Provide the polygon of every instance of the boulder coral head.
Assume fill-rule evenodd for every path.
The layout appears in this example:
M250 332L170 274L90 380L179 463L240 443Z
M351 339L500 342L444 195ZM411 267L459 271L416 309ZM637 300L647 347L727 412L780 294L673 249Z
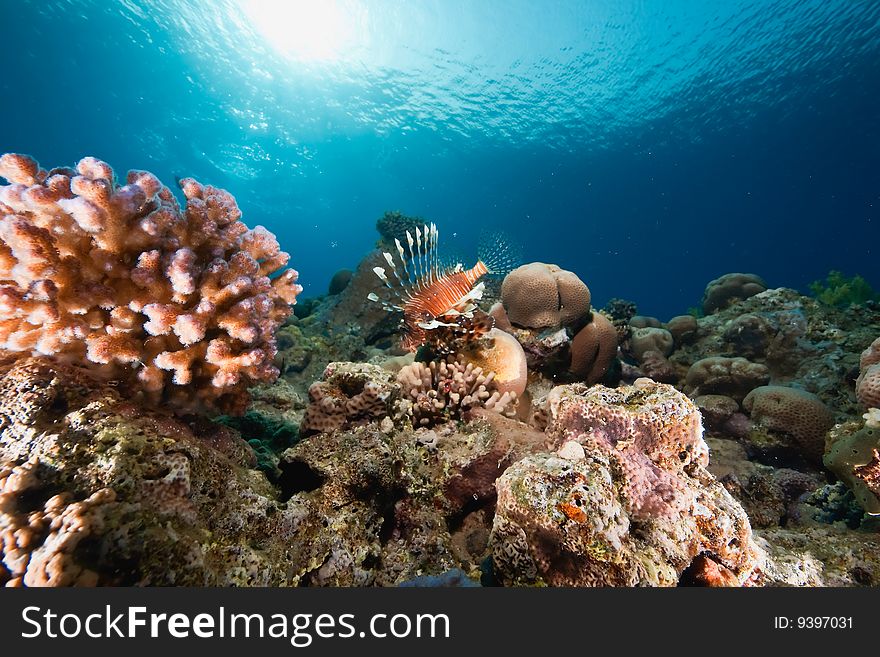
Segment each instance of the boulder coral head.
M744 410L749 413L752 422L780 436L802 456L814 461L821 460L824 449L826 434L834 423L834 417L830 409L815 395L803 390L777 385L768 385L755 388L743 400L742 405Z
M300 290L295 269L284 269L290 256L281 250L274 236L262 227L247 228L233 197L225 191L187 178L179 182L187 203L182 211L171 191L149 172L129 171L125 185L119 185L109 164L87 156L75 168L41 169L36 161L25 155L7 154L0 157L0 175L10 183L0 188L0 350L21 356L44 355L63 361L83 363L101 378L124 386L131 395L188 412L241 412L247 402L247 385L277 378L275 332L288 316Z
M560 269L557 265L534 262L519 267L510 272L503 281L501 292L501 299L508 318L514 325L525 328L538 329L559 326L578 328L587 322L589 318L591 296L588 287L572 272Z
M723 309L740 300L746 299L754 295L767 290L767 286L763 279L754 274L746 273L728 273L708 283L705 289L702 304L704 313L708 315Z

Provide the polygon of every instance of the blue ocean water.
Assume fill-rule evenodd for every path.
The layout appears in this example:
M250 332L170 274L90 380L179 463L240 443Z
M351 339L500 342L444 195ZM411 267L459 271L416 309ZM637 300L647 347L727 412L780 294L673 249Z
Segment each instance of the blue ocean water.
M531 2L520 0L322 0L47 0L0 3L4 56L0 88L0 150L31 153L45 166L67 165L88 154L107 160L120 175L130 168L149 169L171 186L175 176L191 176L233 192L249 225L263 224L278 235L309 296L322 294L336 269L354 266L376 241L375 220L390 208L438 222L447 250L473 255L481 229L503 230L523 248L525 261L544 260L575 271L587 282L599 307L611 296L635 300L641 312L667 318L698 304L706 282L728 271L758 272L773 286L804 287L833 269L862 274L877 288L880 278L880 2L852 0L598 0Z

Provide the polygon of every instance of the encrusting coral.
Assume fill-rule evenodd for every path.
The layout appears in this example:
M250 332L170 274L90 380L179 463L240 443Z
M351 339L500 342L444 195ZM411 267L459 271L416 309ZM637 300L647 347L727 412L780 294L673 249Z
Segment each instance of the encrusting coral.
M827 437L823 461L826 467L838 476L853 493L863 509L870 514L880 514L880 429L875 414L866 413L864 426L859 426L858 422L845 423L834 428Z
M542 584L554 586L673 586L682 581L684 572L699 557L711 559L723 575L714 581L726 585L743 585L754 576L759 551L752 541L749 521L743 509L705 468L709 451L703 439L700 413L690 400L670 386L640 378L635 385L615 389L577 385L557 387L550 395L549 406L552 417L548 432L549 445L558 453L528 456L511 466L497 481L498 500L491 540L496 574L505 585Z
M124 385L130 394L190 411L243 412L247 385L277 378L275 332L288 316L300 290L295 269L282 270L289 260L271 233L261 227L248 229L231 194L188 178L179 182L187 203L182 212L170 190L149 172L131 170L121 187L108 164L87 156L73 169L63 168L44 171L31 157L9 153L0 158L0 175L11 183L0 188L0 350L25 356L42 354L60 361L85 363L99 377Z

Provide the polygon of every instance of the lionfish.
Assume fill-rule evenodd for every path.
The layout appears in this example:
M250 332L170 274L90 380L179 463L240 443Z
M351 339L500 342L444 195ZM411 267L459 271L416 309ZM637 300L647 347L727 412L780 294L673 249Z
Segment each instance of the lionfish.
M389 268L377 266L372 269L391 292L391 300L383 300L375 293L368 294L368 300L381 303L386 311L403 313L401 345L411 351L416 351L421 345L431 342L442 351L445 344L454 339L484 334L494 326L494 319L479 309L476 302L482 298L485 285L480 279L488 274L506 273L510 268L507 264L504 244L490 256L483 255L472 268L466 270L460 262L449 266L441 264L437 248L439 235L436 225L432 224L414 228L415 235L406 230L406 246L395 238L396 256L388 252L382 253Z

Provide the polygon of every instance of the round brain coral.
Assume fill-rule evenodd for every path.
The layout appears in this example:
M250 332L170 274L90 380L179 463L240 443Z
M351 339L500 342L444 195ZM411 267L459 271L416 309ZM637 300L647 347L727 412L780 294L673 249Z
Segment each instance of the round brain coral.
M561 326L576 328L583 326L590 319L590 290L574 273L560 269L557 265L535 262L518 267L507 275L502 284L501 299L510 321L517 326L536 329Z
M130 171L125 185L119 186L109 165L92 157L83 158L74 169L41 170L36 161L25 155L7 154L0 157L0 175L11 183L0 188L0 350L23 355L40 354L85 364L100 377L123 384L133 396L192 412L242 412L250 383L273 380L279 373L272 363L276 352L275 331L289 315L300 290L294 269L282 270L288 260L272 234L260 226L249 231L231 194L186 178L179 182L187 203L183 212L172 194L152 173Z
M880 338L876 338L869 347L862 352L860 359L860 373L856 383L856 393L859 400L865 407L870 408L880 407Z
M744 398L742 405L753 421L771 431L790 436L802 455L814 461L821 460L824 450L826 434L834 423L833 415L826 405L814 394L801 390L783 386L769 385L755 388Z

